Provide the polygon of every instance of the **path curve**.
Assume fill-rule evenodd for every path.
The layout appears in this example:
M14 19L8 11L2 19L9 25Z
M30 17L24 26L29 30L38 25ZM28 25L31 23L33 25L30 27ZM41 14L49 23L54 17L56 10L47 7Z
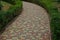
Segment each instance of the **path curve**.
M8 27L6 29L2 34L1 36L0 34L0 40L50 40L50 27L48 14L46 10L39 6L31 3L25 2L23 2L23 10L21 14L21 15L18 16L18 17L12 24L8 25Z

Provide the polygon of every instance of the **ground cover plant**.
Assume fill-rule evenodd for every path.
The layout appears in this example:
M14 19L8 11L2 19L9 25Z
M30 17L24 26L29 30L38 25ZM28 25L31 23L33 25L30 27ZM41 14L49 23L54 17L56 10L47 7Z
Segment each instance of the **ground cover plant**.
M55 7L57 1L56 0L24 0L22 1L26 1L40 5L45 8L48 12L50 17L50 23L52 36L52 40L60 40L60 13L57 8L58 7ZM58 0L59 3L60 0Z
M22 8L22 2L19 0L9 0L11 1L6 0L2 0L1 2L0 0L0 31L4 28L5 28L6 25L15 17L19 14L21 13L16 13L19 9L21 12Z

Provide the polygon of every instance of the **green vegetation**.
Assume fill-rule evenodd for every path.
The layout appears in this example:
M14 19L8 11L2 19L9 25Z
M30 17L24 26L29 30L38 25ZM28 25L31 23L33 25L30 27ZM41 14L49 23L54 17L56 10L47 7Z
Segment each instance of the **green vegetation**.
M60 0L56 0L56 2L60 3Z
M14 2L11 1L13 0L7 1L9 0L2 0L1 3L2 6L3 4L3 7L0 6L1 7L0 14L0 32L4 27L5 29L5 27L13 18L19 14L21 14L16 12L19 10L21 11L22 7L22 2L19 0L14 0ZM2 10L4 6L5 7L6 3L7 5L12 5L8 8L8 6L7 7L8 9L6 11Z
M50 18L50 23L52 35L52 39L55 40L60 40L60 13L58 11L57 6L56 8L54 4L57 4L55 2L57 1L55 0L23 0L26 1L30 2L35 3L42 6L48 11ZM58 1L59 3L60 0Z
M1 0L0 2L0 11L2 6L1 4Z
M0 11L2 6L0 3Z

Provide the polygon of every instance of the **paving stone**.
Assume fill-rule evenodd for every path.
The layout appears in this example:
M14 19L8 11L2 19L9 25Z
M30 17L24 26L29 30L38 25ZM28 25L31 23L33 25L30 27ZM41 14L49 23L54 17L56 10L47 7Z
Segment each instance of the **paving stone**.
M23 2L23 10L21 14L22 15L19 15L15 21L13 21L10 25L6 25L8 26L4 32L3 32L1 36L0 34L0 39L3 40L50 40L51 34L50 35L50 30L49 17L47 11L43 8L35 4L30 3L26 2Z

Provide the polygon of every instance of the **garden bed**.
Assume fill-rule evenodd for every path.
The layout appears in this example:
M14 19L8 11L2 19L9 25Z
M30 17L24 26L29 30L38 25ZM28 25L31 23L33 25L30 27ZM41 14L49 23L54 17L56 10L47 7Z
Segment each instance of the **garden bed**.
M2 0L1 3L2 6L0 12L0 30L1 32L3 28L4 29L7 24L15 17L21 13L17 13L18 10L20 10L21 12L22 8L22 2L19 0L14 0L14 4L15 3L14 5L11 1L13 0L7 1L9 0ZM10 4L10 2L11 2L11 3Z

